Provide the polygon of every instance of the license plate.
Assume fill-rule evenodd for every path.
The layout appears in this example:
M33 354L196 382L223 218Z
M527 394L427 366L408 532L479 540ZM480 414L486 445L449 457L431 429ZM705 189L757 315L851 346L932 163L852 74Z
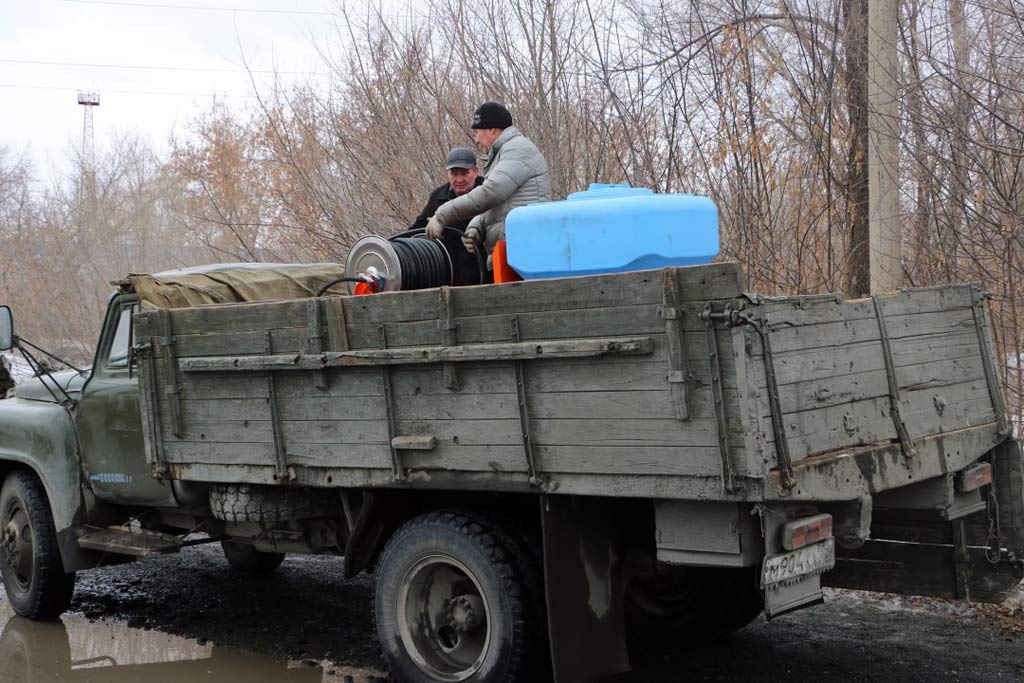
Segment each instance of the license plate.
M761 578L761 587L765 588L803 576L819 574L834 567L835 563L835 556L834 539L831 538L790 552L768 556L763 559Z

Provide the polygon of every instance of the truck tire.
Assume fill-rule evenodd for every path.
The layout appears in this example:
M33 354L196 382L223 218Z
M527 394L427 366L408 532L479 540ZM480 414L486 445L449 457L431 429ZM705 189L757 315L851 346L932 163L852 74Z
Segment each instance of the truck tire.
M306 519L337 514L340 509L340 502L336 493L328 490L307 488L293 488L240 484L218 484L211 487L210 494L211 514L218 519L231 522L253 522L271 524L293 520Z
M285 560L285 553L266 552L258 550L250 545L229 541L222 541L221 546L228 563L234 571L248 575L261 576L272 574Z
M757 618L763 610L763 598L757 585L755 568L705 568L660 566L657 577L632 583L626 593L626 619L631 641L653 643L679 643L681 638L704 639L726 635L744 627Z
M70 605L75 583L75 574L64 572L50 505L43 486L33 474L24 470L16 470L9 475L0 489L0 570L8 599L16 614L35 620L57 619Z
M541 680L548 660L544 635L543 585L530 553L524 550L522 540L504 531L502 527L474 514L445 511L425 514L405 524L389 540L378 563L375 598L375 608L378 637L393 678L401 683L436 681L483 683L516 683Z

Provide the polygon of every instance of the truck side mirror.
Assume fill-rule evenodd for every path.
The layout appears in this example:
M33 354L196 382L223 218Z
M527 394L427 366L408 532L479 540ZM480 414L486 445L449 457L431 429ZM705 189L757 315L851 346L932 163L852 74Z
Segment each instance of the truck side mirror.
M0 351L5 351L9 350L14 346L13 319L9 306L3 305L0 308Z

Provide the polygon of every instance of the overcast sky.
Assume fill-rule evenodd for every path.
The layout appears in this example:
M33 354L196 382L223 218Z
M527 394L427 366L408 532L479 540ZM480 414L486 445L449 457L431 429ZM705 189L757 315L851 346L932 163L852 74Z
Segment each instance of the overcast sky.
M252 69L300 72L292 77L305 78L309 72L323 72L313 44L334 36L333 4L328 0L0 0L0 145L29 150L40 174L46 177L49 168L64 166L69 142L80 143L84 108L77 104L77 90L98 90L102 102L94 111L97 154L113 131L133 131L163 151L170 131L210 104L214 92L239 105L251 104L252 87L242 65L243 51Z

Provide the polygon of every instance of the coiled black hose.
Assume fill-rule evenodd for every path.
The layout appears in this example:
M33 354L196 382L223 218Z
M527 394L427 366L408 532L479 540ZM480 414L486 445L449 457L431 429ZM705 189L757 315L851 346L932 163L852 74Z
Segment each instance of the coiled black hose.
M478 241L474 239L474 254L476 258L480 276L479 281L480 284L486 284L487 280L487 267L486 263L487 255L483 245ZM420 237L425 235L425 228L416 228L401 232L388 239L393 242L399 239L405 239L411 237ZM454 234L460 241L465 235L464 231L451 227L444 227L443 230Z
M394 248L402 268L402 290L409 290L431 288L452 284L453 275L453 262L444 245L438 240L425 238L425 229L419 228L401 232L387 239ZM474 250L480 274L480 284L485 284L487 271L485 251L479 241L474 241ZM363 278L346 276L329 281L315 294L318 298L334 285L345 282L366 282ZM452 232L461 240L464 236L464 231L445 226L444 230Z
M445 248L440 242L430 239L420 239L413 237L389 239L394 248L402 267L402 290L424 289L451 284L452 275L451 260Z

